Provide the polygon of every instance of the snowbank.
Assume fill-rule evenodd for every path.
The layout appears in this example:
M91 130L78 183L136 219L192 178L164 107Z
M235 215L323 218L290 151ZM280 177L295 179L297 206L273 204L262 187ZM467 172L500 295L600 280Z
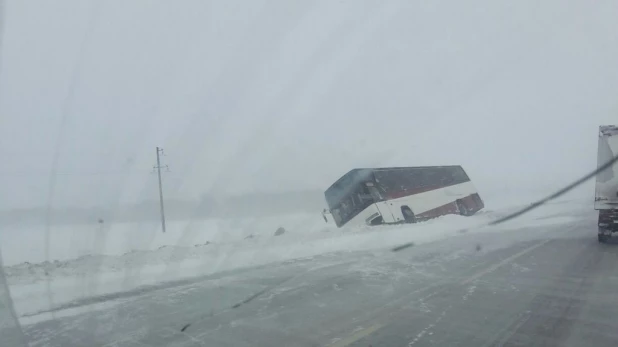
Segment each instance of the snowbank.
M327 226L320 216L292 215L262 219L229 221L215 220L174 225L166 234L149 234L139 229L133 233L147 237L140 245L136 240L133 244L143 246L142 250L135 249L120 255L95 254L82 256L76 259L36 263L26 262L6 267L7 274L18 311L22 314L41 310L77 299L134 289L141 286L211 274L219 272L303 258L309 258L333 252L346 252L370 250L387 250L391 247L410 242L418 245L457 235L465 228L469 232L495 232L534 226L567 223L590 204L567 202L547 205L516 220L497 227L485 228L481 226L514 210L484 211L472 217L446 216L423 223L407 225L339 229ZM118 254L127 249L127 243L109 239L104 246L112 254ZM286 227L286 233L278 236L273 235L279 226ZM128 225L106 232L130 232ZM121 246L113 250L110 245ZM68 239L67 243L76 242ZM129 238L123 235L122 240Z
M64 261L94 255L117 256L136 251L153 251L165 246L191 247L195 245L210 243L228 243L263 234L270 235L283 225L287 230L295 230L302 233L330 228L324 222L318 210L315 214L293 214L255 218L190 220L167 222L167 233L162 233L160 225L157 221L142 223L119 223L110 225L100 224L50 227L49 232L49 247L45 246L47 229L43 226L35 227L17 227L0 232L0 246L5 266L15 265L26 262L35 263Z

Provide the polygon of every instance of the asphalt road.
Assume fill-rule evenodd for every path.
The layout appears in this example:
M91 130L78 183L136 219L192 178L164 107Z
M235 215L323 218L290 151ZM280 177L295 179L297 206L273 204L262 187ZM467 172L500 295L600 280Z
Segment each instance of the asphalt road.
M462 234L443 241L413 247L401 252L345 253L222 274L186 283L110 298L101 303L85 302L56 312L53 321L31 316L24 319L24 331L32 346L371 346L616 346L618 341L618 244L597 243L594 214L590 213L574 223L497 232Z

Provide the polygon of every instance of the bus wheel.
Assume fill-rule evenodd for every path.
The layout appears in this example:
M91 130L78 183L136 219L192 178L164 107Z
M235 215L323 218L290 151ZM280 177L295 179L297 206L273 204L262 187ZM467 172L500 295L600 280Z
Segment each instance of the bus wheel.
M465 207L465 205L462 200L457 200L456 202L460 215L464 216L468 216L470 215L470 211Z
M414 214L409 207L404 205L404 206L401 207L401 210L404 217L406 223L414 223L416 222L416 218Z

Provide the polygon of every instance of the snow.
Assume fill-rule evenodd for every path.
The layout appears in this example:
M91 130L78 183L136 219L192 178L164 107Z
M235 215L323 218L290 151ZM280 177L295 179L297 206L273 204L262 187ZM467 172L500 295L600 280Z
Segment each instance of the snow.
M147 8L127 1L95 8L80 0L64 6L38 4L37 9L15 0L8 12L3 40L0 114L8 114L0 129L0 149L4 163L0 208L11 213L15 209L84 207L104 224L32 227L17 225L0 229L0 248L19 314L33 313L82 298L131 290L153 284L338 252L383 251L408 242L417 247L467 232L517 232L520 228L570 223L575 211L590 210L590 203L570 202L549 205L499 227L481 227L518 207L532 200L522 190L556 190L593 168L596 128L615 119L615 96L618 89L616 22L609 4L560 6L558 1L505 6L488 0L482 7L462 3L384 2L259 2L235 1L150 4ZM142 223L111 223L100 211L123 211L140 202L158 201L157 176L146 173L154 165L154 146L163 146L168 152L162 164L171 166L163 181L166 200L195 201L256 192L284 192L299 189L322 189L351 167L462 164L490 209L470 218L448 216L417 225L340 229L324 224L318 212L234 219L218 218L170 221L164 234L156 220ZM274 237L280 226L287 232Z
M79 299L132 290L143 286L213 274L226 271L298 259L305 259L336 252L373 251L386 251L395 246L411 242L416 246L469 232L506 232L511 230L572 222L577 211L589 208L589 201L568 201L544 206L512 222L494 227L483 227L486 223L514 211L517 207L492 211L483 211L471 217L449 215L420 224L374 227L338 228L324 222L319 213L286 215L272 217L231 220L218 219L180 223L172 223L165 234L155 227L149 230L144 225L120 224L106 230L91 228L52 228L50 255L58 257L52 261L41 261L44 251L41 241L44 237L32 238L42 229L11 233L12 237L4 237L1 250L8 255L6 271L16 308L20 315L35 313ZM282 225L286 230L286 234L275 236L275 232ZM104 245L80 242L103 239ZM12 249L28 249L28 252L11 252ZM29 249L22 246L31 242Z
M314 214L292 214L257 218L215 219L180 221L167 222L167 232L162 234L159 222L139 223L119 223L111 225L100 224L51 227L49 231L49 259L45 258L46 248L44 235L47 231L44 226L34 227L18 227L13 230L7 230L0 233L0 240L5 265L13 265L28 261L34 263L50 260L60 261L95 255L117 256L136 251L156 250L169 245L182 246L193 246L210 242L221 244L241 240L250 236L256 236L262 233L274 234L278 227L283 226L287 229L296 229L305 224L323 227L324 223L319 213ZM304 231L312 232L312 228L304 227Z

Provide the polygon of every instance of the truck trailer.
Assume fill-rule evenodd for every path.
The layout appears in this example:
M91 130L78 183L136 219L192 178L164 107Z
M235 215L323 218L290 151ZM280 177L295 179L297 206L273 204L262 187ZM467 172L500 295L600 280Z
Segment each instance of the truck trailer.
M594 209L598 211L598 241L602 243L606 242L612 235L612 233L618 232L618 162L614 162L613 164L597 173L596 177ZM618 154L618 126L612 125L604 125L599 127L598 150L597 165L599 169L614 159Z

